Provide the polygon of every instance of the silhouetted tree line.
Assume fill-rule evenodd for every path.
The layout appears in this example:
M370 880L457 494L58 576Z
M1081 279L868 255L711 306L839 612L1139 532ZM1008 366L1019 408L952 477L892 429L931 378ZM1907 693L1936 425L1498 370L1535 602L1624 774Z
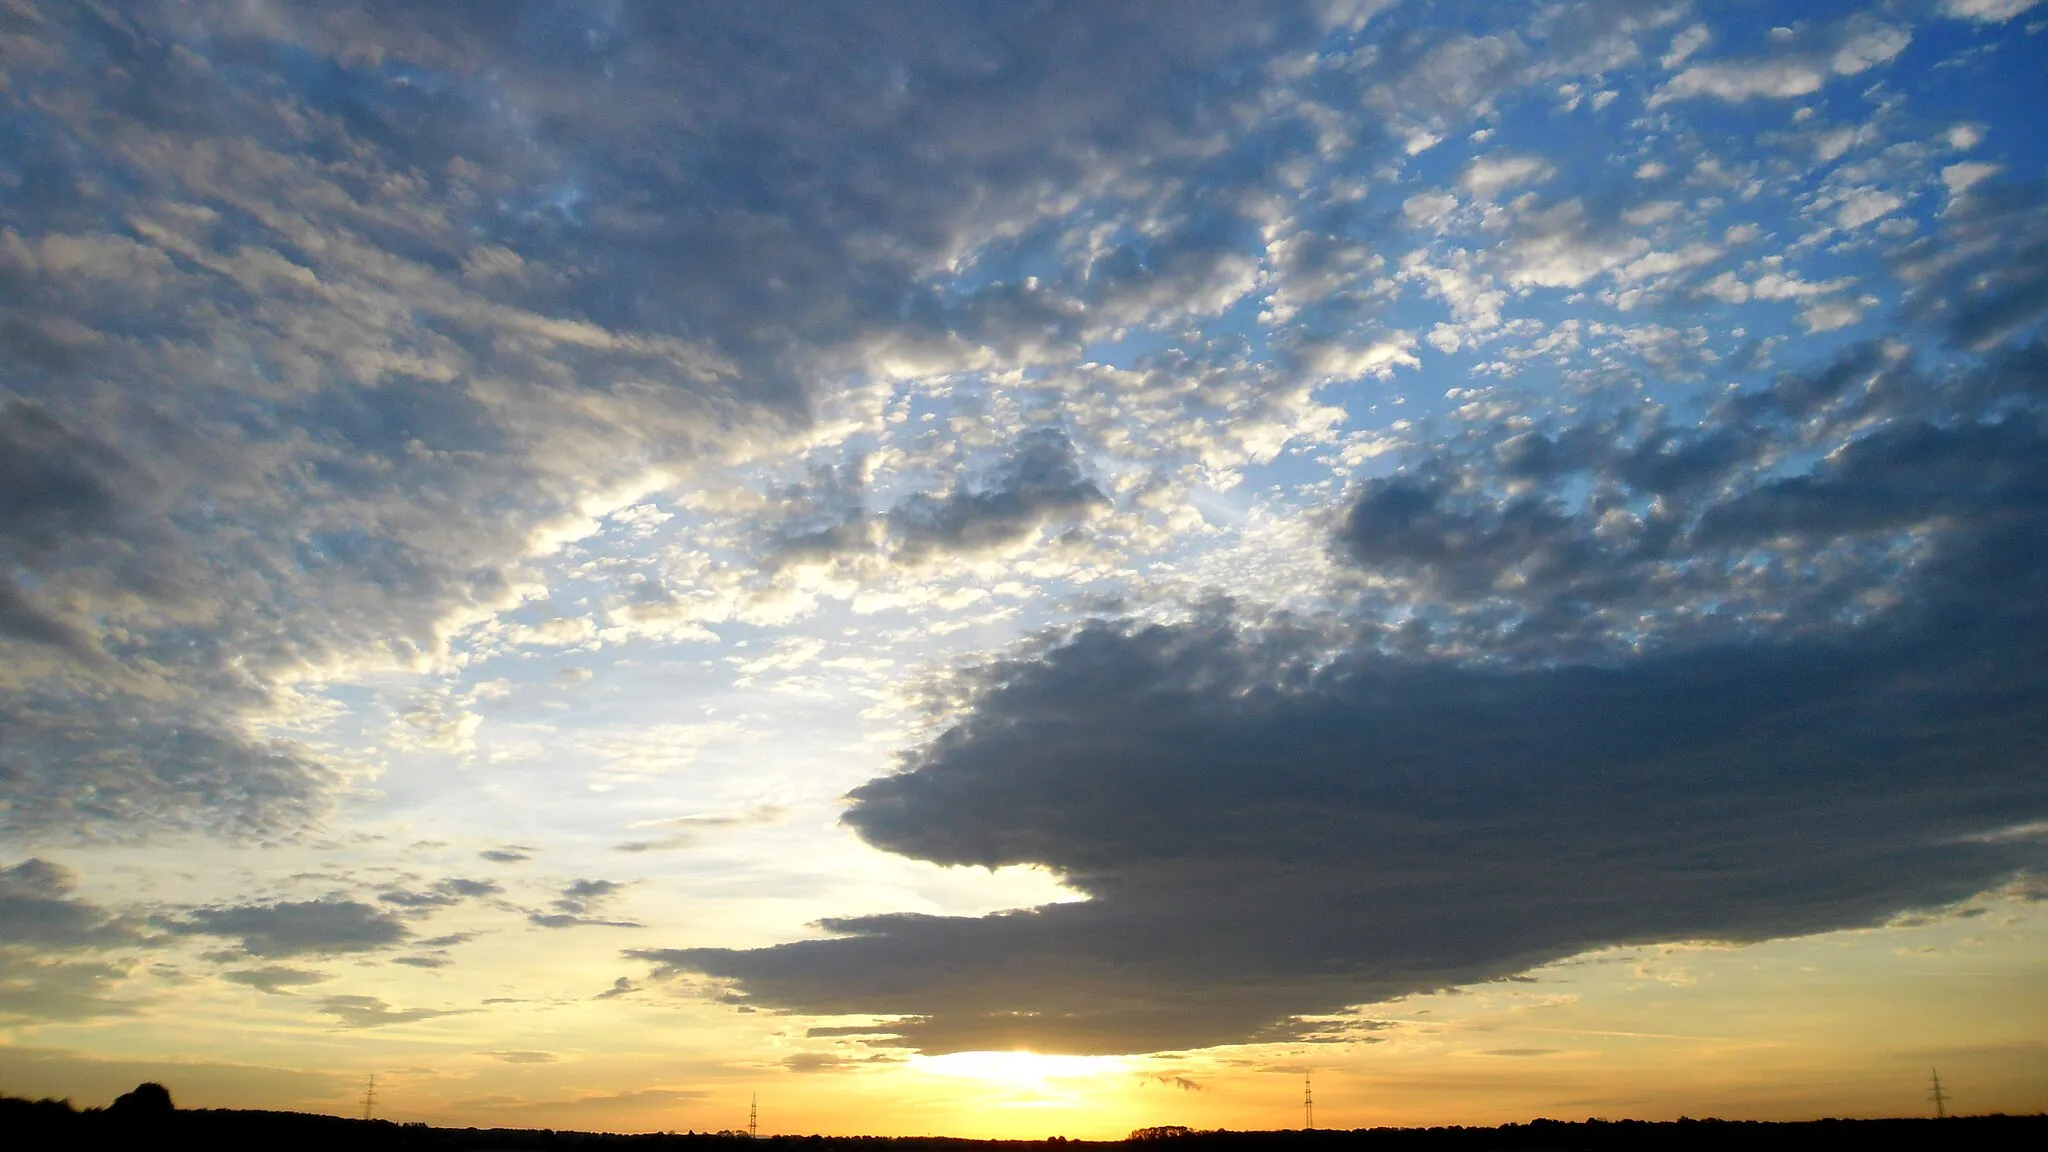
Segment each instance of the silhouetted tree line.
M888 1152L964 1152L1115 1143L1065 1140L986 1141L930 1137L771 1136L751 1141L742 1133L613 1134L537 1129L450 1128L289 1112L176 1108L162 1085L144 1083L106 1108L77 1109L67 1100L0 1097L0 1141L14 1149L166 1146L201 1150L288 1149L292 1152L395 1149L684 1149L707 1152L767 1144L767 1152L823 1152L830 1147L888 1145ZM1136 1130L1129 1139L1169 1152L1344 1152L1354 1148L1364 1152L1554 1152L1613 1149L1765 1149L1903 1145L1984 1149L2048 1147L2048 1115L1992 1116L1933 1119L1836 1120L1784 1123L1682 1119L1674 1122L1540 1120L1491 1128L1465 1127L1257 1132L1199 1131L1172 1125Z

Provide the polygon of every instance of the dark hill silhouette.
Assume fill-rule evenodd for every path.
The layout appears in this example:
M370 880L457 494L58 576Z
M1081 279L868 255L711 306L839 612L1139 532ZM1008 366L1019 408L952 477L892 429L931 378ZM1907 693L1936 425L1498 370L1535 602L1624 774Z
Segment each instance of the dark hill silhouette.
M75 1109L68 1100L0 1098L0 1129L14 1148L103 1147L139 1138L202 1151L288 1148L295 1152L392 1149L425 1150L679 1149L712 1152L766 1144L760 1152L995 1152L1116 1146L1133 1141L988 1141L927 1137L769 1136L752 1142L743 1134L616 1134L536 1129L448 1128L290 1112L173 1108L168 1090L146 1083L105 1109ZM1682 1119L1674 1122L1537 1120L1500 1126L1256 1132L1190 1131L1171 1125L1133 1133L1152 1152L1552 1152L1571 1150L1755 1150L1831 1147L1962 1147L1988 1149L2048 1147L2048 1114L1930 1119L1828 1120L1783 1123Z

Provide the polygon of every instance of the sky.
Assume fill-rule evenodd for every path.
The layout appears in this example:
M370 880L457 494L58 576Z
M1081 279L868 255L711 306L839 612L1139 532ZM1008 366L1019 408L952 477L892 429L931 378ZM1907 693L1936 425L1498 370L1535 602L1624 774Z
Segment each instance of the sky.
M1118 1137L1136 1126L1297 1127L1308 1076L1320 1127L1699 1115L1770 1119L1924 1114L1933 1068L1958 1112L2048 1111L2048 146L2048 5L2031 0L864 1L0 0L0 1091L96 1104L152 1078L184 1104L361 1113L441 1124L696 1131L742 1128L757 1098L762 1132Z

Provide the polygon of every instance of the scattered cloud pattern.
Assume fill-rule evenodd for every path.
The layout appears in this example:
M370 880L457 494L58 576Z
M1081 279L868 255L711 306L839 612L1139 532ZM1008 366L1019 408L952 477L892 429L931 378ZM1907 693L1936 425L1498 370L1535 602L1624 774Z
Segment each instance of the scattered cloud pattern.
M1361 1042L1360 1005L1507 978L1601 948L1703 940L1743 943L1903 922L1994 891L2027 902L2048 869L2048 156L2034 124L2048 18L2033 0L1813 3L1760 22L1752 5L1584 0L1534 6L1356 0L1016 4L747 5L5 0L0 17L0 860L0 1022L25 1029L225 1003L329 1037L436 1022L486 1071L579 1059L567 1040L462 1033L529 1007L807 1018L755 1066L862 1080L919 1053L1147 1054L1245 1043ZM701 1093L660 1085L575 1107L671 1106ZM1208 1068L1125 1077L1192 1090ZM508 1096L474 1103L478 1117L541 1105Z

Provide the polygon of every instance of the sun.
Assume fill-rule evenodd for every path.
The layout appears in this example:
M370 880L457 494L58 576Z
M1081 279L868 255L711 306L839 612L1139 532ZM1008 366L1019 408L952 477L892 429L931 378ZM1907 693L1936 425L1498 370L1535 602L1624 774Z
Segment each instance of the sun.
M959 1052L933 1056L911 1056L912 1069L929 1075L972 1080L1040 1097L1070 1099L1100 1085L1104 1080L1130 1071L1129 1057L1038 1054L1027 1050Z

